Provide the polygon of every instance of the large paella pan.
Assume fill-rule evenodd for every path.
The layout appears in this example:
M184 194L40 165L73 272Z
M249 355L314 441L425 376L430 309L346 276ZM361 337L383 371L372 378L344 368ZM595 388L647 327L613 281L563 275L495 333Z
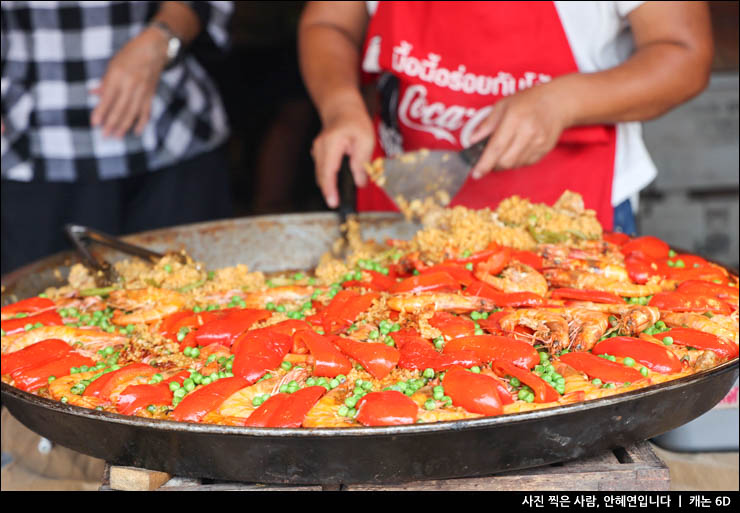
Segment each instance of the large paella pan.
M61 326L25 323L22 332L3 331L3 402L19 420L40 434L66 446L118 464L164 470L180 475L281 483L385 482L478 475L566 460L660 434L697 417L722 399L737 378L737 300L723 296L721 291L736 291L736 277L693 257L667 251L660 278L635 276L645 261L657 259L655 244L638 244L631 257L621 237L596 241L580 232L568 240L540 240L529 252L515 238L499 243L489 237L468 237L465 248L421 240L415 226L391 215L364 215L360 220L364 237L389 242L372 245L357 243L347 265L325 258L314 275L309 273L340 233L331 213L253 218L180 227L132 236L127 240L158 250L186 248L193 260L207 264L185 282L166 286L161 282L106 290L74 287L73 254L56 255L3 277L3 306L51 289ZM67 371L32 372L4 367L43 355L44 329L61 336L52 368L74 351L76 360ZM261 367L240 354L261 344L258 334L290 326L277 361ZM202 285L220 279L208 271L239 264L278 276L249 276L226 295ZM173 304L160 296L146 307L125 301L165 289L186 296L201 288L197 301ZM152 281L157 270L166 280L194 264L165 259L141 275ZM725 316L734 322L735 332L704 338L691 331L703 319L727 330ZM247 327L234 334L223 323L237 311L251 314ZM526 229L532 238L558 236L529 216ZM603 280L604 273L619 272L608 259L617 259L630 279ZM207 341L209 321L221 323L216 342ZM350 316L338 300L363 302ZM167 395L166 401L151 399L154 388ZM62 329L77 330L72 340L64 340ZM197 324L174 322L196 315ZM624 255L641 263L625 265Z

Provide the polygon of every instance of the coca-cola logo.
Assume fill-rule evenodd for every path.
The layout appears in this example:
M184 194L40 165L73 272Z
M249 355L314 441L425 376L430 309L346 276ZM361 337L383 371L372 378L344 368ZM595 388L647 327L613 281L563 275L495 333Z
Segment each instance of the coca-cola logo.
M448 106L441 102L428 102L428 90L423 84L418 84L407 87L399 104L398 115L400 122L410 128L430 133L437 139L446 141L453 145L459 145L466 147L471 144L470 137L475 129L491 112L493 106L487 106L479 109L457 105ZM460 141L455 137L454 133L460 130Z

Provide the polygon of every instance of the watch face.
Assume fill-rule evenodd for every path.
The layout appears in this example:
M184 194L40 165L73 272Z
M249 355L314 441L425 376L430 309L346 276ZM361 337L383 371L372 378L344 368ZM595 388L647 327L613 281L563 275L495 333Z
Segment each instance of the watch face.
M167 54L168 60L172 60L176 58L179 53L180 47L181 47L181 43L179 39L175 37L170 38L168 43Z

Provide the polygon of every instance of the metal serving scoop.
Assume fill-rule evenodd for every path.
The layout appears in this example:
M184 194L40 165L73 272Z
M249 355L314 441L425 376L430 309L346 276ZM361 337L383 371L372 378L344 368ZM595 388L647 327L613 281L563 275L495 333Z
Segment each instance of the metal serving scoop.
M471 169L480 157L489 139L486 138L460 151L438 150L420 150L401 154L393 158L384 159L382 177L375 182L397 203L399 196L410 202L417 199L423 201L431 196L439 203L447 203L456 195L466 180ZM446 197L447 201L441 201Z

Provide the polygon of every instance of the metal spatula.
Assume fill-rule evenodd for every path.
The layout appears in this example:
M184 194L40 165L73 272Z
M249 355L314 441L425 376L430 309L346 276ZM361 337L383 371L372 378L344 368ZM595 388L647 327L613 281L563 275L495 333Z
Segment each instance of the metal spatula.
M417 199L423 201L427 198L432 197L439 200L438 191L444 191L451 200L456 195L466 180L471 169L480 157L489 139L486 138L461 151L439 150L422 150L401 154L393 158L384 159L382 179L379 184L396 203L399 195L409 202Z

